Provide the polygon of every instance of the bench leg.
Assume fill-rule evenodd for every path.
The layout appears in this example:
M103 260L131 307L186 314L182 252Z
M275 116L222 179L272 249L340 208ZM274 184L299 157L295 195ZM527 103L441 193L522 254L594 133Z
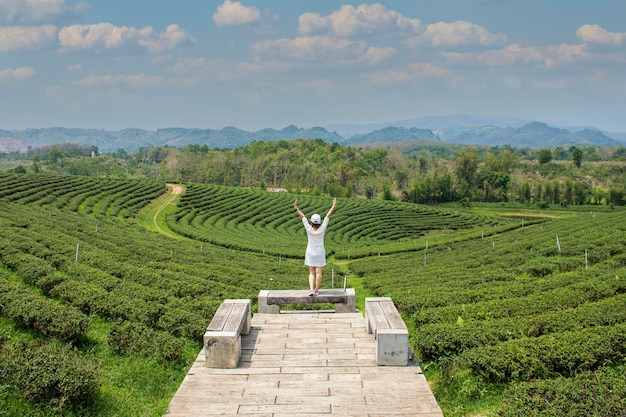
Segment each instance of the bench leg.
M373 334L374 332L374 330L371 325L366 311L364 319L365 320L366 330L368 334Z
M405 329L378 329L376 332L376 351L377 365L382 366L407 366L409 354L408 345L408 331Z
M269 290L261 290L258 297L258 313L263 314L280 314L280 305L268 305L267 302Z
M346 291L347 298L346 303L335 303L335 313L349 313L356 312L356 299L355 292L354 288L347 288Z
M204 336L204 342L206 361L206 366L212 368L237 368L241 355L241 336L236 332L227 332L207 331Z

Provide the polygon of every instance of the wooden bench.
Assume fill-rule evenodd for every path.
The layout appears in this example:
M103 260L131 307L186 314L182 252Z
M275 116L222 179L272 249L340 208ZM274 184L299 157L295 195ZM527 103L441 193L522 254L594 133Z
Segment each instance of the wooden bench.
M409 361L409 354L408 331L406 325L392 301L390 297L379 297L375 298L366 298L365 303L367 332L374 334L376 341L376 355L377 365L394 366L407 366Z
M206 360L206 366L212 368L237 368L241 356L241 335L248 335L251 325L251 303L249 299L226 299L219 307L215 313L203 337Z
M280 313L280 305L297 304L330 303L334 304L336 313L356 312L356 305L355 292L353 288L341 289L326 289L320 290L320 294L316 296L310 296L308 290L261 290L258 297L258 312L262 314L276 314Z

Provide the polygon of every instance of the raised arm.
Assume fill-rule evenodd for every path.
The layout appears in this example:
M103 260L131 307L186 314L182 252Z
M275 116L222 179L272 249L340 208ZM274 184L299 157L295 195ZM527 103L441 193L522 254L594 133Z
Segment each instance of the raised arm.
M296 213L300 216L298 217L303 218L305 217L304 213L302 213L298 207L298 202L297 198L294 202L294 206Z
M326 215L326 217L330 217L333 213L335 209L337 202L336 198L334 198L333 201L332 207L331 207Z

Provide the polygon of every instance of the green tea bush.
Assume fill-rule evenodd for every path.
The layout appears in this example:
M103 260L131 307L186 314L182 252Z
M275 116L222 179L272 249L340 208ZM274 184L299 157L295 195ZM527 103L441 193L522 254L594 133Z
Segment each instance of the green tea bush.
M63 304L40 295L15 282L11 281L4 277L0 276L0 314L12 320L18 325L24 328L35 330L43 335L55 337L65 342L76 342L83 336L90 324L89 318L74 307Z
M593 372L584 372L573 378L559 378L514 384L504 395L498 415L502 417L535 416L550 417L574 417L587 416L610 417L622 417L626 415L626 382L625 369L623 365L615 368L601 368Z
M164 362L176 362L181 360L181 354L184 347L184 342L168 333L161 331L154 330L144 325L134 322L125 321L114 324L111 328L109 338L109 343L115 352L124 355L134 355L146 357L154 357Z
M34 344L22 342L12 345L7 343L0 348L0 379L12 387L22 396L32 401L39 402L46 402L58 408L71 408L89 403L100 385L100 378L98 373L99 361L91 356L82 354L69 346L55 341L46 342L40 341Z
M458 364L470 368L475 375L491 382L527 381L539 378L543 379L558 376L573 376L583 371L591 371L608 364L620 363L626 354L626 323L613 326L604 326L588 329L547 335L535 338L527 338L511 340L492 346L485 346L465 351L457 359Z
M2 261L3 263L12 269L28 283L35 285L38 280L43 277L51 274L55 272L54 267L48 262L42 259L32 255L24 253L19 253L17 254L12 254L4 257Z
M578 307L548 312L541 314L499 319L479 320L464 320L460 323L441 323L424 325L420 327L416 339L417 350L423 360L434 360L444 357L457 355L468 349L486 345L492 345L508 340L529 337L536 337L548 334L561 332L565 329L572 330L617 324L626 322L626 294L621 294L594 302L585 303Z

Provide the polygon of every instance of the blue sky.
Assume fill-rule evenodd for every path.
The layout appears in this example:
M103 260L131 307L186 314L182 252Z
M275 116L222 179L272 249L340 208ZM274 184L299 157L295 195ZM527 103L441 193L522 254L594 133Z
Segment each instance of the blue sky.
M611 131L626 131L626 0L402 0L375 2L348 1L208 0L0 0L0 129L60 126L111 129L134 127L153 129L168 127L211 128L234 126L248 130L284 127L292 123L300 127L391 122L425 116L460 114L511 116L561 125L592 126Z

